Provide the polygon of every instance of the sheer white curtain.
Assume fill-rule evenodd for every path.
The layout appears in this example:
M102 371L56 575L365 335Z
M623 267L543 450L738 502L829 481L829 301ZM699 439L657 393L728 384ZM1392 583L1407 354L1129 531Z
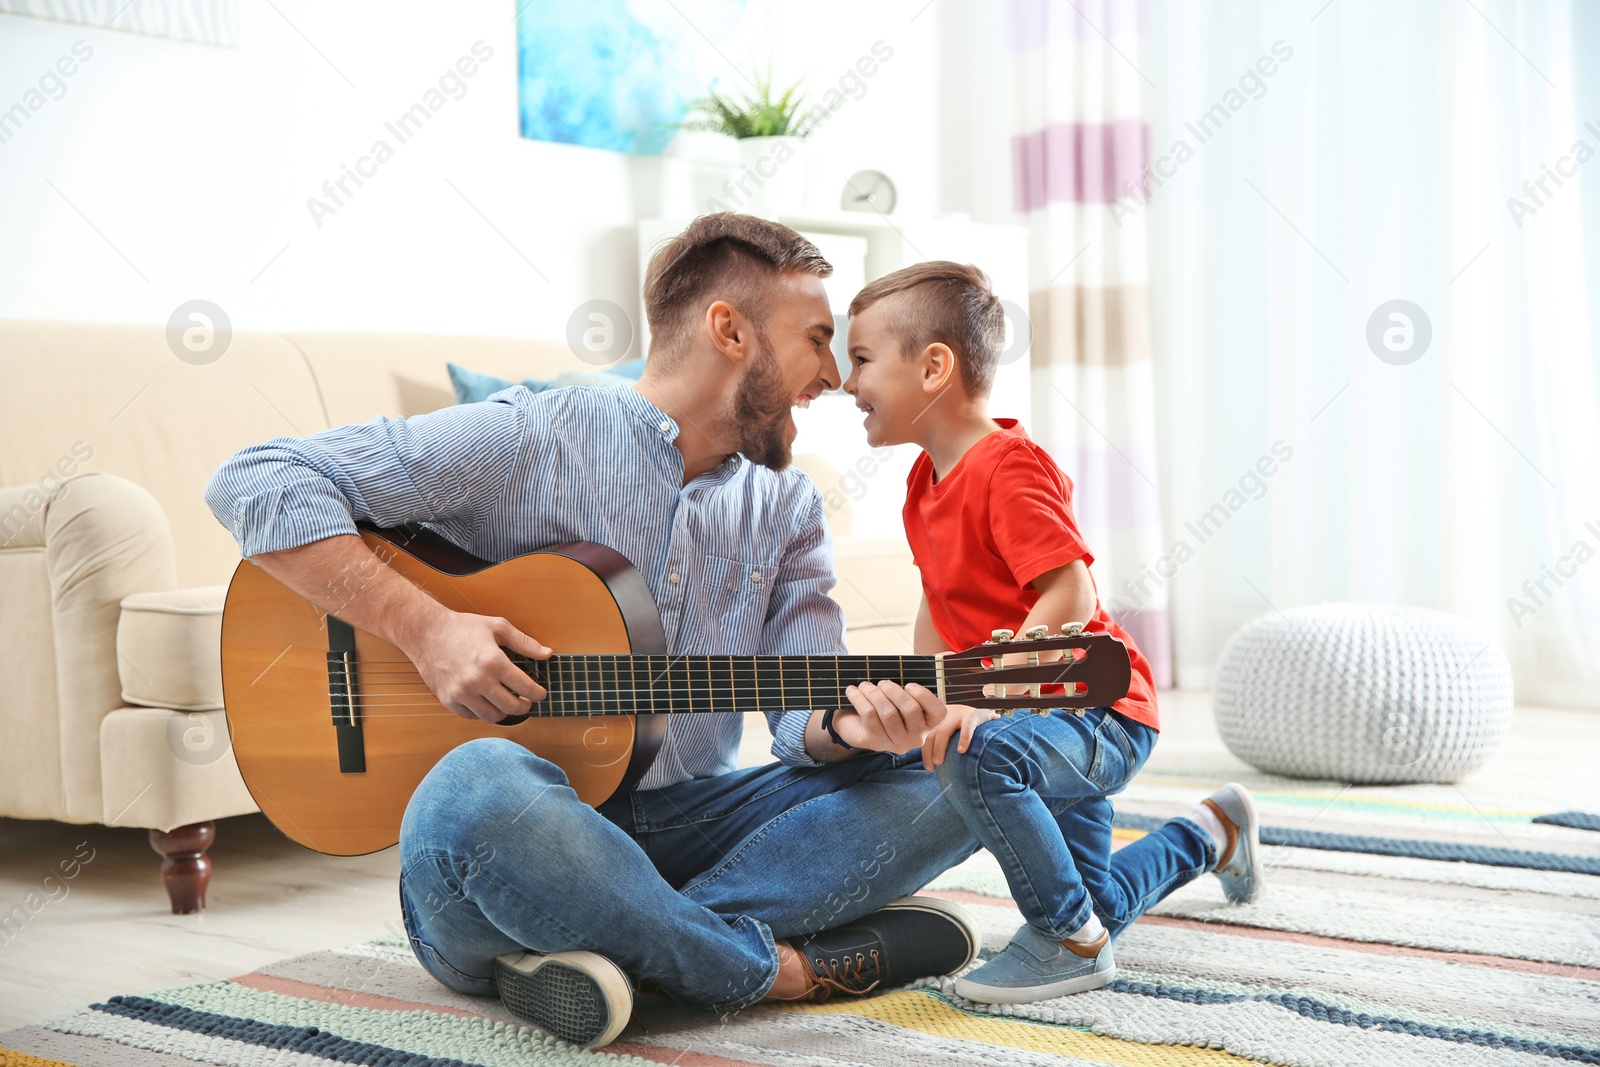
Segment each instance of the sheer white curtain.
M1370 0L1207 4L1154 0L1148 13L1151 170L1124 206L1147 219L1166 551L1149 579L1170 594L1177 684L1206 685L1222 643L1250 617L1308 602L1347 599L1429 605L1473 619L1510 654L1520 701L1600 707L1600 411L1594 314L1600 310L1600 91L1592 64L1600 53L1600 18L1589 4L1480 1L1400 5Z

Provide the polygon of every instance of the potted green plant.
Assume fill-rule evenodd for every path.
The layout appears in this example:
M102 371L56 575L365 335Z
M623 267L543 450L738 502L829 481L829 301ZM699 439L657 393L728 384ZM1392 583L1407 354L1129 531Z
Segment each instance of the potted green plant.
M689 119L682 124L684 130L720 133L737 139L740 163L739 171L727 181L717 206L771 216L800 209L804 206L806 169L803 154L803 140L815 130L826 113L821 107L809 108L797 82L775 95L771 73L751 77L752 91L740 93L713 90L692 104Z

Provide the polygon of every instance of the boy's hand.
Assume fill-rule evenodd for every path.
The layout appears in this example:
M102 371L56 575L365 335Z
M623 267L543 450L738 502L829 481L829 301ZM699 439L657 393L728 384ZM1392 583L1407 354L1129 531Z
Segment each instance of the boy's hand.
M959 730L960 738L957 747L958 753L966 753L972 740L973 734L978 725L997 717L997 712L991 709L959 705L947 706L945 718L924 737L922 745L922 758L925 769L932 771L944 761L951 736Z
M845 741L855 748L905 753L919 746L924 735L945 717L945 705L934 692L915 682L903 687L889 680L877 683L867 682L846 688L846 695L853 707L836 712L833 722L834 728Z

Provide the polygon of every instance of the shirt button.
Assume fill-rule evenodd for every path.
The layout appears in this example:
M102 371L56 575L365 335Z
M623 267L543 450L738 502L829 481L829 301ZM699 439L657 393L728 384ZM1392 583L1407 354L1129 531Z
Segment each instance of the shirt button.
M674 572L669 575L669 582L675 585L680 583L680 575L678 572Z
M670 421L663 420L659 425L659 429L662 433L666 433L670 431Z
M758 571L756 571L751 573L751 582L759 583L762 579L762 574Z

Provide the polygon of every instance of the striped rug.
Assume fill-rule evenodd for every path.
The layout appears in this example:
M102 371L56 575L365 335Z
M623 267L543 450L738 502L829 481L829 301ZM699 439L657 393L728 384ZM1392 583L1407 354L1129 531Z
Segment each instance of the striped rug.
M1532 821L1553 808L1510 796L1491 803L1449 787L1355 788L1262 777L1250 781L1269 828L1270 892L1255 906L1229 907L1209 876L1179 891L1123 934L1117 944L1119 979L1107 989L1033 1005L987 1009L957 999L947 978L868 998L803 1006L761 1006L724 1019L686 1009L655 996L642 997L628 1031L604 1053L626 1062L689 1067L1012 1064L1043 1067L1275 1063L1293 1065L1600 1064L1600 841L1592 831ZM0 1067L174 1067L179 1064L413 1067L449 1064L511 1065L598 1062L598 1054L583 1053L516 1024L494 1001L452 994L422 972L401 940L392 938L296 957L237 978L122 997L0 1036ZM993 860L983 853L938 879L929 890L964 904L984 927L986 956L1004 943L1020 921ZM1181 811L1218 780L1145 774L1119 802L1119 840L1137 839L1152 821Z

